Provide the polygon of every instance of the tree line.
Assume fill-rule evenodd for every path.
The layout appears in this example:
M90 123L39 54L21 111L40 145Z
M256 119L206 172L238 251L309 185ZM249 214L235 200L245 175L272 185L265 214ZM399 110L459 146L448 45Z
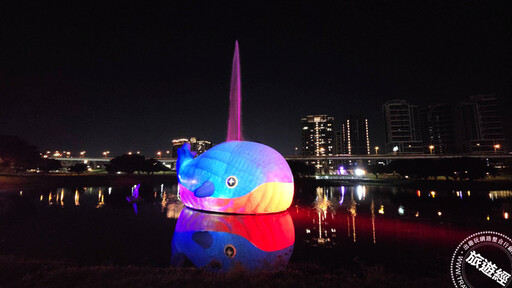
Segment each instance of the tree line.
M414 179L426 179L431 178L436 179L439 177L444 177L449 180L470 180L486 178L488 176L496 176L496 172L495 168L488 165L485 160L474 158L462 157L464 158L438 159L403 159L395 160L387 165L369 165L368 172L373 174L378 178L379 174L390 173L398 174L403 177L408 177Z
M55 171L62 168L61 162L55 159L43 158L38 150L36 146L30 144L24 140L14 136L4 135L0 135L0 172L24 172L31 169L37 169L43 172ZM161 162L152 158L147 159L141 155L128 155L126 154L115 157L107 164L105 164L105 168L108 173L114 173L121 172L131 174L137 172L150 174L162 171L167 171L171 170ZM67 169L69 172L78 174L86 172L89 167L83 163L77 163Z

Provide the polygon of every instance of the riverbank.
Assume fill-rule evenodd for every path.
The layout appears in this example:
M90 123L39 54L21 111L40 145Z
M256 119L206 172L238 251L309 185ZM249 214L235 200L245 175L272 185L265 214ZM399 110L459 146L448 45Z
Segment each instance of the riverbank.
M313 177L295 179L295 182L302 185L331 186L351 186L356 185L379 186L389 186L412 187L422 189L443 189L466 190L476 189L497 190L512 190L512 178L490 178L478 180L466 181L457 181L440 179L436 180L430 179L426 180L418 179L384 178L369 177L337 179L318 179Z
M13 189L23 187L33 188L44 187L52 187L56 188L66 186L125 186L139 184L156 184L160 183L167 184L177 184L177 178L175 173L171 173L148 175L147 174L117 175L95 173L78 175L74 174L37 174L15 175L4 175L0 174L0 188L9 189ZM347 186L359 185L378 186L390 186L413 187L421 189L443 189L466 190L476 189L497 190L512 190L512 178L491 178L479 180L467 181L457 181L440 179L436 180L422 180L402 179L394 177L382 178L369 177L337 179L318 179L314 177L295 178L295 183L305 186L338 186L342 185Z
M121 175L99 174L86 174L82 175L64 174L58 174L54 175L50 174L24 175L0 175L0 188L13 188L26 187L30 188L45 187L81 186L123 186L139 184L139 183L146 184L157 183L172 184L177 183L176 173L162 174L149 175L143 174Z
M448 275L441 278L424 278L412 279L405 275L386 273L384 267L360 265L357 273L343 269L331 269L309 264L289 264L284 271L251 273L241 268L225 274L209 272L203 269L170 267L164 268L129 266L80 266L65 262L28 259L21 257L0 255L0 287L121 287L125 288L138 287L237 287L251 288L278 287L282 288L291 287L348 287L453 287Z

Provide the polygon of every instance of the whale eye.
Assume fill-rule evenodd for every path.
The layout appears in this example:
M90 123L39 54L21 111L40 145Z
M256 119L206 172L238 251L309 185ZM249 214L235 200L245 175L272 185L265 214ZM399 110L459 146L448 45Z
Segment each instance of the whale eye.
M229 176L226 180L226 186L229 188L235 188L238 184L238 178L237 180L236 176Z
M224 253L227 257L231 259L232 258L236 255L236 250L234 246L230 244L229 244L224 247Z

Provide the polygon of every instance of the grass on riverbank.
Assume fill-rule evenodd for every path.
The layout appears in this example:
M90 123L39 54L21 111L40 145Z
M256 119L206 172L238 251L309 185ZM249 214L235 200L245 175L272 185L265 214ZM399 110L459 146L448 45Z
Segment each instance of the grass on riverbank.
M268 287L383 287L453 287L448 277L434 279L430 278L411 279L404 275L385 273L383 267L362 266L357 276L344 270L328 271L323 267L307 264L290 264L284 271L251 273L241 268L225 274L218 274L195 268L178 268L172 267L164 268L126 266L89 266L83 267L64 262L36 260L13 256L0 256L0 287L121 287L125 288L136 287L242 287L246 288L253 287L263 288Z

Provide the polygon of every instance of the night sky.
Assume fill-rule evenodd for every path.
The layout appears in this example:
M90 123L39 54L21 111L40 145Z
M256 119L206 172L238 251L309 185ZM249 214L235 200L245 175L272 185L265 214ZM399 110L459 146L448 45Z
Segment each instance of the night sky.
M0 3L0 134L16 135L44 150L87 150L87 156L97 156L109 149L113 155L139 150L147 156L154 156L156 151L170 149L171 139L194 136L220 144L226 137L231 66L235 39L239 40L242 75L243 129L245 139L264 143L285 154L293 154L293 148L300 145L300 118L309 114L328 114L335 117L338 130L349 113L361 113L369 118L371 147L385 145L381 106L387 100L399 98L421 105L461 101L469 95L495 93L501 98L505 112L512 108L512 1L393 1L248 1L166 1L161 5L139 1L13 1ZM505 124L511 123L511 115L505 114Z

